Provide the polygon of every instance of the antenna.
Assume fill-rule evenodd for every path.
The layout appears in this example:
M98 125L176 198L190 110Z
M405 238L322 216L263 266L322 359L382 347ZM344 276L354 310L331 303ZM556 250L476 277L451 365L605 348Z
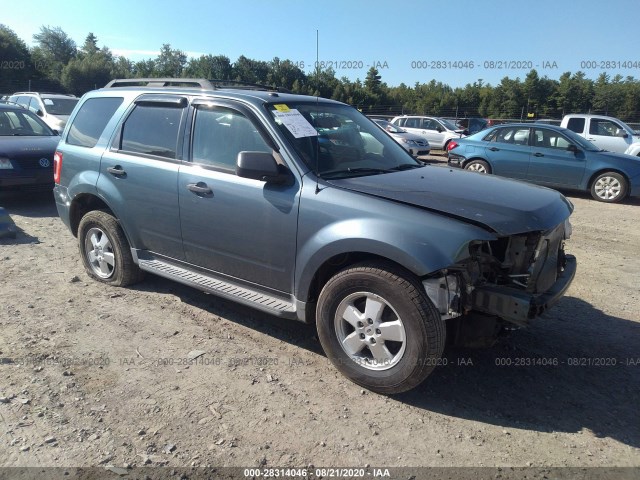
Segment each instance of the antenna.
M319 31L317 28L316 33L316 82L317 84L316 87L319 95L320 92L319 89L320 85L319 78L320 65L319 60ZM315 164L316 169L315 173L316 179L316 186L315 193L318 194L320 190L319 187L319 138L316 138L316 166ZM320 97L316 96L316 104L317 108L316 115L318 115L319 103L319 98Z

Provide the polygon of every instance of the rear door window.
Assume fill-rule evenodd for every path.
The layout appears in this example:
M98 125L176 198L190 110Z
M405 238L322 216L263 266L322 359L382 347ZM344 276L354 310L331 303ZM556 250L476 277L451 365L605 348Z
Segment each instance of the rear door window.
M529 137L529 128L517 127L507 127L498 129L495 135L491 137L490 141L500 143L522 145L528 145Z
M136 106L123 124L118 149L127 152L156 156L172 159L176 158L178 136L182 115L184 111L184 106L180 104L172 105L167 104L143 103Z

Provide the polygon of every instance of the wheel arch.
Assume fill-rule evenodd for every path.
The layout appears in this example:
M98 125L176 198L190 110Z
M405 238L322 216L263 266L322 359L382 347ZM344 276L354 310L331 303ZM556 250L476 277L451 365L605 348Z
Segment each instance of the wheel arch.
M87 213L94 210L103 210L108 212L112 215L117 218L113 211L104 200L94 194L88 193L81 193L74 197L69 208L70 228L74 236L77 236L80 222L83 216Z
M305 320L308 323L315 323L315 304L324 285L335 275L341 271L345 270L359 264L370 263L387 264L392 268L402 271L419 279L419 276L397 261L382 255L363 251L356 251L337 254L327 259L318 267L309 281L308 285L305 289L306 293L306 301L310 308L306 311Z

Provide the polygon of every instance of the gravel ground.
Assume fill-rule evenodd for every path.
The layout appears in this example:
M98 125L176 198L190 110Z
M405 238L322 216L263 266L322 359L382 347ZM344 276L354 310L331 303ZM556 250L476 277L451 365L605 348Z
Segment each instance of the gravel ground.
M0 240L0 379L0 420L3 424L0 451L3 466L113 466L123 468L146 465L271 467L346 466L640 467L640 324L640 257L640 202L633 200L617 206L597 203L585 195L568 194L576 207L572 222L575 230L567 250L577 256L580 270L562 302L526 330L516 331L488 350L448 350L443 364L418 389L400 396L386 397L365 391L341 377L322 354L314 327L280 320L154 276L129 289L112 288L90 280L82 268L76 241L58 219L51 195L0 198L20 230L16 239Z

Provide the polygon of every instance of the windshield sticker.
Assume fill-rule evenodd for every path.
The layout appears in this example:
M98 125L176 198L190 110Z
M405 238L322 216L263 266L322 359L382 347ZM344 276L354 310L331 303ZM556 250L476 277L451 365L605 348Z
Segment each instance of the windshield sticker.
M280 111L272 111L276 118L282 122L295 138L309 137L318 135L318 133L305 117L296 109L290 109L286 112Z
M285 104L277 104L273 106L275 107L277 111L284 112L288 112L290 111L289 107Z
M50 99L43 99L44 104L47 105L52 105L55 103Z

